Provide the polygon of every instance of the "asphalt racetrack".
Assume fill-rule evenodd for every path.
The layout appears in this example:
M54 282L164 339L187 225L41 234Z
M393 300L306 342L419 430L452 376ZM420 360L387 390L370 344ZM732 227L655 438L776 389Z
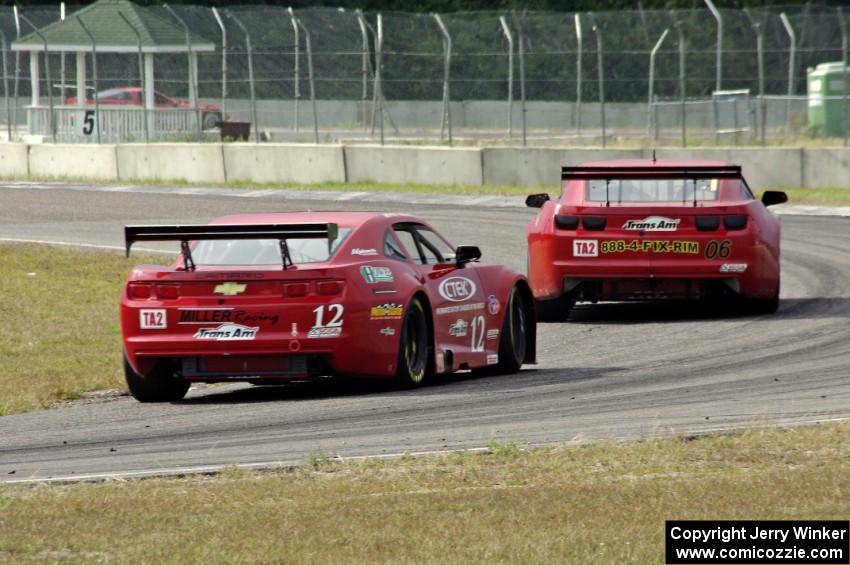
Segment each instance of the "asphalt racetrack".
M267 466L304 463L314 453L344 457L377 456L483 447L492 439L537 445L576 439L632 438L679 433L691 434L736 427L816 422L850 418L850 218L783 215L782 303L778 314L763 316L722 315L676 304L608 304L578 307L569 323L539 326L539 364L512 376L489 377L453 376L412 392L359 384L262 387L241 384L193 387L184 401L171 404L141 404L129 397L113 397L40 412L0 418L0 481L138 476L215 469L225 465ZM454 243L478 244L486 260L525 269L525 225L534 212L520 206L490 208L407 204L403 199L384 203L334 200L198 195L169 195L99 189L19 188L0 187L0 238L81 243L123 248L123 225L130 223L194 223L232 212L320 209L365 209L414 212L429 220Z

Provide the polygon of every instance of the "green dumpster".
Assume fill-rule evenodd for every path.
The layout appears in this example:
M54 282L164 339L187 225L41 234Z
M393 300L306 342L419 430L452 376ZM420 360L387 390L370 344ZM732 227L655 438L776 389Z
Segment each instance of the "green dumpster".
M850 93L847 89L850 81L850 67L843 67L841 62L820 63L813 69L809 67L807 80L808 90L808 115L810 128L814 135L824 137L843 137L850 129Z

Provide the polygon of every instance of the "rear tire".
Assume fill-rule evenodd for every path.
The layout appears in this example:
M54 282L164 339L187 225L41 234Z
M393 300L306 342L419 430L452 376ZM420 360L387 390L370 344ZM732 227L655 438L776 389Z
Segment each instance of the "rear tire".
M525 302L525 298L516 285L511 291L508 301L508 305L502 325L499 347L499 359L496 368L497 372L503 374L509 374L518 372L526 358L528 343L529 330L528 325L529 317Z
M206 112L202 117L202 129L207 130L214 129L220 126L220 122L222 121L222 117L220 113L216 112Z
M535 300L538 320L542 322L562 322L567 320L571 310L575 304L575 297L570 293L566 293L555 299Z
M410 303L404 315L399 343L399 353L395 381L400 388L414 388L419 386L425 381L429 367L430 353L429 324L422 302L415 297Z
M184 397L190 386L189 382L173 376L167 371L163 371L159 365L149 376L144 377L135 372L124 356L123 363L126 383L132 396L139 402L168 402L180 400Z

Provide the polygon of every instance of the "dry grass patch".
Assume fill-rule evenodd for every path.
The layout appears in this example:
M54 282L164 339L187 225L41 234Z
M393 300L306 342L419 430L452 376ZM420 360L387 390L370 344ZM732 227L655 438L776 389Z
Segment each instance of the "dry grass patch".
M118 562L469 563L661 563L664 519L847 519L850 509L850 422L802 428L760 430L696 439L672 438L626 443L600 443L516 452L510 456L458 454L387 461L329 462L283 471L256 472L231 469L217 476L87 484L0 487L0 561L36 562L57 559Z
M128 260L118 253L64 248L56 246L0 243L0 310L3 314L3 323L0 327L0 357L3 361L3 369L0 373L0 416L49 406L57 401L77 398L86 391L124 387L121 365L121 346L118 304L126 275L132 265L155 259L138 256Z

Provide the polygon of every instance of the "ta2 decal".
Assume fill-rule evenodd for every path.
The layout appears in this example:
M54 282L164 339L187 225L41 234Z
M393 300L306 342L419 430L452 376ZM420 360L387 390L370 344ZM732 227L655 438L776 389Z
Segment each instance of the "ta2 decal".
M139 323L141 329L167 329L167 324L166 309L143 309L139 311Z
M599 251L597 240L577 240L573 240L573 257L598 257Z

